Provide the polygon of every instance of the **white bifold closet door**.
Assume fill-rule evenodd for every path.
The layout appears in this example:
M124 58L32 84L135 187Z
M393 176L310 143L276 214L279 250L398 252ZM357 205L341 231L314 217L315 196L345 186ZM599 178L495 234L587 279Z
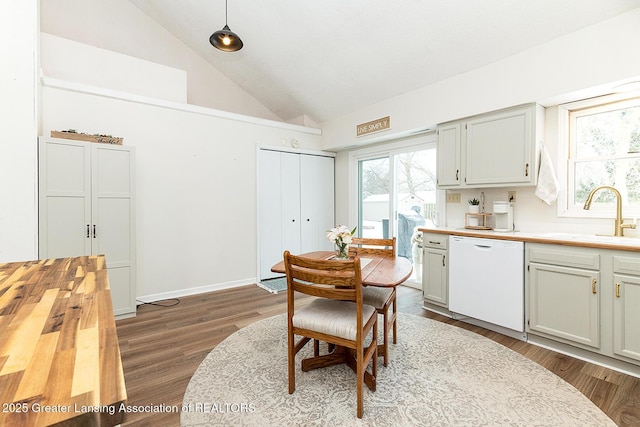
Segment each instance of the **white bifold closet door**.
M332 246L326 238L326 231L334 226L334 158L330 156L277 151L266 149L260 149L258 170L258 280L262 280L282 276L270 271L271 267L282 259L282 254L286 249L295 254L321 250L331 250Z

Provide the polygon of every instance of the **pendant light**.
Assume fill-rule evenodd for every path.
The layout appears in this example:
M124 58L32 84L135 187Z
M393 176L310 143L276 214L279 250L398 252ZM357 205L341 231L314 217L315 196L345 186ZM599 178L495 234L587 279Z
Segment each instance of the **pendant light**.
M216 48L223 51L230 52L238 51L243 47L243 43L239 36L230 30L229 26L227 24L227 0L225 0L225 25L222 30L217 31L212 34L209 39L210 43Z

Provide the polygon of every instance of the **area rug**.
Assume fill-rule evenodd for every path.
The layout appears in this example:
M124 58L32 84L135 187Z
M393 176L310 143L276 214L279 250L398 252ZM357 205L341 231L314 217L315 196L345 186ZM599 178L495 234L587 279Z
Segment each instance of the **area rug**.
M181 426L438 426L615 426L612 420L576 389L554 374L516 352L470 331L429 319L398 313L398 343L391 346L389 366L378 363L377 389L374 393L364 387L364 415L362 419L356 418L356 386L354 372L342 365L301 373L299 360L312 354L310 343L298 354L295 393L288 395L286 316L280 315L256 322L229 336L208 355L194 374L185 393L181 416Z
M258 282L256 285L272 293L276 294L280 292L286 291L287 287L287 282L286 277L282 277L278 278L270 279Z

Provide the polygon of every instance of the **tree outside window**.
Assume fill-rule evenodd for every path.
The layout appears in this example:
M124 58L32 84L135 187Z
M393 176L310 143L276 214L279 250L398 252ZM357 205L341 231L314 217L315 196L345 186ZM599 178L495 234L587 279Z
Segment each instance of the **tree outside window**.
M569 180L570 196L569 204L575 207L582 206L591 190L600 185L614 186L621 194L624 206L640 207L640 97L622 101L596 105L569 112ZM611 208L615 203L615 196L610 192L604 191L599 193L593 203L593 207Z

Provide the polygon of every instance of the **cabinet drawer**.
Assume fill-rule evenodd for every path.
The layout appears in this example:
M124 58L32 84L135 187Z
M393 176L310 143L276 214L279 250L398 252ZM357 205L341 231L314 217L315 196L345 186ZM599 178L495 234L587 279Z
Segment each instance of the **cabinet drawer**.
M423 246L430 248L442 249L444 250L448 248L448 243L449 235L443 234L423 233Z
M640 256L636 257L622 256L613 256L613 269L615 273L635 275L640 277Z
M600 270L600 254L591 250L558 247L533 246L529 248L529 261L539 263L572 267L577 267L595 270Z

